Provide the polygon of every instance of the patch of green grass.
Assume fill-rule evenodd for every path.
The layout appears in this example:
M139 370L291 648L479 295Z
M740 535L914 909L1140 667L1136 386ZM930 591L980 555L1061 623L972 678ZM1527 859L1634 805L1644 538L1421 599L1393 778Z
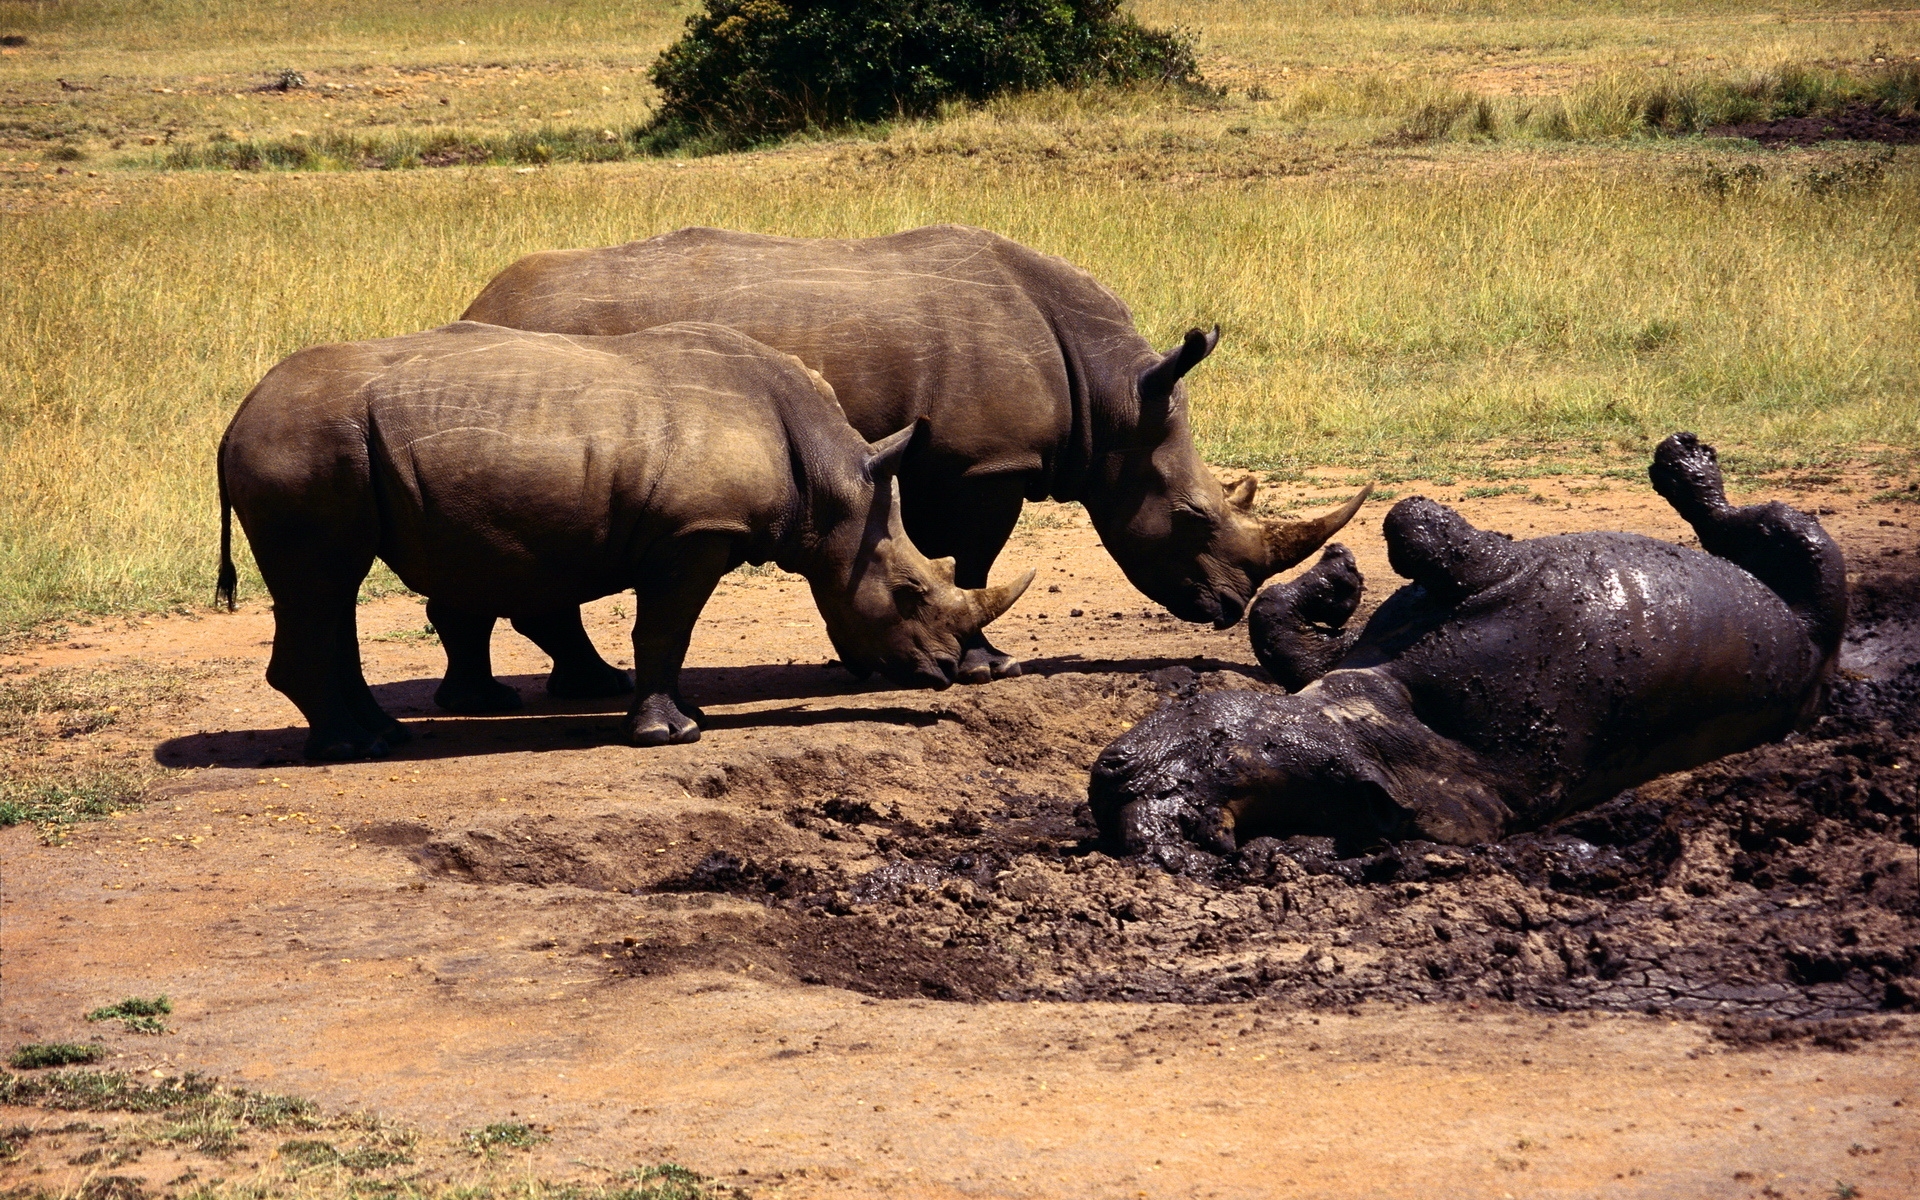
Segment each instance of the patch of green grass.
M1559 96L1484 96L1462 89L1429 86L1424 94L1402 88L1381 90L1405 96L1405 118L1385 140L1389 145L1409 145L1446 139L1472 141L1525 138L1555 141L1596 141L1697 134L1718 127L1811 116L1830 116L1862 104L1890 114L1912 112L1920 100L1920 67L1902 63L1863 69L1829 68L1787 63L1766 70L1742 72L1700 71L1684 74L1665 71L1627 70L1604 73ZM1720 180L1722 193L1747 189L1764 181L1764 176L1740 167Z
M67 1043L23 1044L9 1056L8 1065L16 1069L38 1069L88 1064L97 1061L105 1052L99 1045Z
M85 1015L89 1022L120 1020L128 1031L138 1033L161 1034L166 1032L166 1028L159 1018L172 1012L172 1006L168 997L161 995L150 1000L134 997L124 999L116 1004L98 1008Z
M556 163L606 163L646 156L634 130L544 127L536 129L494 134L450 130L412 131L366 134L341 131L279 138L236 140L221 134L204 143L175 145L156 164L169 169L225 169L241 171L292 171L399 170L436 167L544 166Z
M203 1110L189 1113L178 1118L165 1121L143 1135L150 1144L190 1149L218 1158L226 1158L247 1146L242 1137L245 1128L229 1111Z
M35 1132L32 1127L25 1125L16 1125L0 1129L0 1163L8 1163L18 1159Z
M86 1128L94 1135L88 1161L104 1171L139 1157L143 1148L161 1146L222 1161L249 1147L249 1134L277 1132L277 1166L228 1178L222 1169L203 1179L201 1169L191 1166L168 1184L172 1194L197 1200L257 1200L281 1196L304 1200L355 1200L374 1197L413 1200L745 1200L746 1194L670 1162L638 1168L594 1184L529 1176L521 1169L476 1169L467 1158L504 1148L527 1149L547 1139L545 1133L523 1123L500 1123L468 1131L461 1139L421 1143L417 1132L370 1114L323 1115L307 1100L231 1089L197 1075L155 1080L114 1071L71 1070L30 1076L0 1072L0 1105L72 1111L128 1112L148 1119ZM0 1162L17 1163L34 1153L35 1128L22 1125L0 1130ZM8 1195L15 1200L148 1200L149 1190L53 1194L29 1189Z
M41 1107L69 1111L160 1113L215 1102L215 1083L192 1074L147 1083L124 1072L108 1070L66 1070L44 1075L26 1076L0 1072L0 1104Z
M139 776L117 771L104 771L73 780L0 778L0 827L31 823L40 826L55 838L59 830L80 821L107 817L134 804L147 782Z
M442 642L437 631L430 623L418 629L403 629L372 636L369 640L376 641L409 644L438 645Z
M723 1188L712 1180L686 1168L670 1163L663 1163L627 1172L620 1176L616 1184L605 1191L602 1200L710 1200L731 1190Z
M1532 490L1522 483L1502 486L1477 486L1464 489L1461 493L1461 499L1472 499L1489 498L1507 495L1527 494Z
M332 1141L295 1139L282 1143L279 1148L282 1158L298 1167L311 1168L343 1168L355 1174L363 1174L412 1163L413 1157L405 1148L413 1143L410 1135L395 1148L391 1145L364 1144L341 1150Z
M1872 503L1920 503L1920 488L1910 484L1907 488L1886 490L1874 494L1869 498Z
M463 1145L474 1155L489 1155L498 1150L530 1150L536 1145L549 1139L546 1134L524 1123L516 1122L495 1123L465 1131L461 1138Z

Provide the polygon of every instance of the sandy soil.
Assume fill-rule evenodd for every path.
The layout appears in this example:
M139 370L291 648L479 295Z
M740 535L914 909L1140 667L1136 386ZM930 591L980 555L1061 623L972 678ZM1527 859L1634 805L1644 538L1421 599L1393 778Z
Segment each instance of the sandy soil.
M545 659L503 628L494 661L529 701L515 717L448 718L429 707L442 660L415 599L391 597L362 608L363 652L377 695L421 737L382 763L302 765L296 712L261 680L272 615L257 601L231 616L206 613L76 628L0 662L14 685L60 670L106 679L177 678L172 696L89 731L51 717L9 739L10 771L67 771L141 758L168 768L143 805L50 845L31 827L0 831L5 1042L106 1039L116 1067L214 1073L238 1085L308 1095L331 1109L371 1108L443 1135L495 1120L552 1126L533 1169L570 1176L668 1158L765 1194L962 1196L1899 1196L1920 1194L1916 1020L1876 1016L1848 1053L1733 1038L1708 1021L1610 1011L1555 1012L1463 991L1428 1001L1327 1002L1281 990L1226 1003L940 999L967 979L999 980L1002 994L1046 994L1054 959L1007 967L1008 945L961 936L969 916L1018 900L1013 923L1067 867L1047 857L985 862L982 882L896 869L915 844L1058 839L1071 831L1071 795L1099 747L1166 694L1141 676L1183 668L1210 686L1258 685L1243 628L1219 633L1175 623L1130 590L1077 509L1041 505L1002 559L1002 574L1039 566L1037 586L994 631L1031 674L978 689L901 693L855 682L838 668L801 582L777 575L729 577L695 635L685 690L711 716L700 744L642 752L614 743L618 706L561 709L540 692ZM1642 484L1594 479L1536 481L1538 500L1429 488L1480 524L1516 534L1615 527L1683 540L1684 527ZM1912 561L1914 505L1871 504L1842 480L1778 496L1820 512L1857 565ZM170 1035L107 1033L81 1015L124 995L173 997ZM1346 533L1378 600L1395 586L1378 533L1379 505ZM0 1186L70 1184L88 1169L43 1157L0 1168ZM620 663L630 597L592 605L587 627ZM1335 491L1280 487L1274 501L1331 501ZM163 1184L173 1161L121 1167ZM0 1124L56 1118L16 1109ZM1311 940L1289 960L1319 962Z

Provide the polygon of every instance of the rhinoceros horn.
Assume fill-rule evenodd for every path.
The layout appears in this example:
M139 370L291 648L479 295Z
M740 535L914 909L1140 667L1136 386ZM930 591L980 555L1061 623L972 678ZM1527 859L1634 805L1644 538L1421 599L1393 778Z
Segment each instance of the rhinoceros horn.
M1036 573L1035 569L1030 569L1012 583L966 590L970 605L978 619L976 630L982 628L1002 615L1015 603L1034 580Z
M1269 573L1276 573L1298 564L1317 550L1355 515L1372 491L1372 484L1368 484L1340 508L1323 516L1297 522L1267 521L1262 523L1270 557L1268 565Z

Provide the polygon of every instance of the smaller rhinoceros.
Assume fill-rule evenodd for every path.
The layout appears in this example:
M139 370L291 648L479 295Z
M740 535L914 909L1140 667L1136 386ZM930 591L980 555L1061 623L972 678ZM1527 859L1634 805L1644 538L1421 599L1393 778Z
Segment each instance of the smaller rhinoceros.
M699 713L679 697L678 676L698 614L723 574L743 563L773 562L807 578L837 652L856 673L877 670L902 683L947 687L957 670L961 641L1004 612L1031 581L965 591L954 586L952 560L926 560L902 532L895 472L928 431L922 422L870 446L845 420L827 384L793 358L723 327L685 322L609 338L533 333L463 322L408 336L306 349L276 366L248 396L223 437L218 458L223 513L220 593L232 604L229 508L238 514L275 605L276 635L267 677L309 720L308 757L336 759L381 754L408 735L374 700L361 673L355 625L356 591L377 555L420 594L449 654L450 671L437 699L456 711L500 710L518 699L492 676L487 641L502 615L559 661L582 661L577 605L631 587L638 602L632 637L637 689L625 732L634 746L697 741ZM577 692L609 691L605 681L584 680Z
M1249 613L1255 654L1291 696L1252 691L1213 692L1165 705L1105 749L1093 770L1090 794L1096 822L1110 841L1177 866L1201 850L1225 855L1256 836L1329 835L1355 845L1405 836L1468 845L1539 825L1654 777L1782 737L1811 718L1822 699L1846 623L1845 565L1838 549L1813 517L1777 503L1735 509L1726 502L1714 451L1687 433L1663 441L1649 470L1655 487L1694 528L1706 553L1627 533L1585 533L1516 541L1474 528L1452 510L1422 497L1400 501L1385 518L1384 532L1393 569L1414 581L1384 602L1357 638L1343 629L1359 602L1363 582L1348 550L1336 544L1300 579L1266 590Z

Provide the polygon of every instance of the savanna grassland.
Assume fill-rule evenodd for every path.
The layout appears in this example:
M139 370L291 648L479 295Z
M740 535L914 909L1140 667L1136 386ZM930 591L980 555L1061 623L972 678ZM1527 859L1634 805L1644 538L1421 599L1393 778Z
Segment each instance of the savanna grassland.
M1911 108L1920 66L1920 12L1861 5L1387 3L1338 5L1141 2L1141 18L1192 32L1210 90L1038 95L729 156L648 158L635 138L655 100L645 70L689 10L673 3L145 3L0 4L0 118L0 628L63 614L201 603L211 592L215 529L212 450L239 397L278 359L311 342L385 336L452 320L493 272L535 248L612 243L699 223L798 235L869 235L942 220L982 225L1082 264L1126 299L1154 341L1217 320L1226 340L1190 386L1208 459L1292 476L1310 466L1389 480L1632 468L1660 435L1687 426L1718 442L1746 476L1815 464L1865 465L1889 494L1912 480L1920 437L1920 152L1853 142L1774 150L1706 129L1865 98Z

